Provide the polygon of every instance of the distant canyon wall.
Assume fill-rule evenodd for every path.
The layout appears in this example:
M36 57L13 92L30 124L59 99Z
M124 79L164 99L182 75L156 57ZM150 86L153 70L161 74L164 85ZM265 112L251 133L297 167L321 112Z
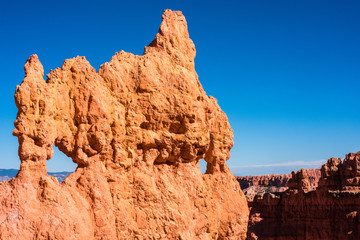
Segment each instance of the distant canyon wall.
M293 174L288 183L289 190L276 195L268 193L256 196L253 201L249 201L250 213L250 218L248 232L248 240L262 239L271 240L293 240L298 239L319 240L360 239L360 152L348 154L344 160L333 158L329 159L321 168L321 177L316 190L313 190L306 171L301 170Z
M262 195L266 193L278 193L286 191L288 188L288 182L292 180L292 176L296 173L294 172L290 174L273 174L253 176L245 176L247 177L240 176L236 176L237 181L239 182L240 186L248 200L251 202L256 195ZM309 184L310 184L309 188L313 190L317 189L319 179L321 175L320 168L314 168L310 169L306 169L307 176L309 180Z

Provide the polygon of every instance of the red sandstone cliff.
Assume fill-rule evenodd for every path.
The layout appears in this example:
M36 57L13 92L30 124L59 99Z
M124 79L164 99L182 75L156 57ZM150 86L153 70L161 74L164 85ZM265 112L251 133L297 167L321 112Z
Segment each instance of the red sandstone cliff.
M322 166L321 171L321 175L318 188L314 191L312 191L306 171L301 170L296 173L293 173L292 180L288 182L289 189L285 192L276 196L271 194L267 194L255 197L254 201L249 203L251 209L248 235L248 239L276 239L280 240L285 239L301 239L324 240L328 239L332 240L339 239L360 239L360 152L347 154L344 160L333 158L329 159L327 163Z
M159 32L141 57L121 51L111 58L110 62L103 64L97 72L83 56L65 60L61 68L57 68L49 73L45 82L43 68L37 56L31 56L25 64L25 77L21 85L16 88L15 99L18 111L13 134L18 137L21 166L18 175L10 181L0 183L0 239L206 239L245 239L249 211L246 200L236 180L225 163L228 159L233 142L233 133L225 114L219 107L215 98L207 96L200 83L194 67L195 47L188 33L186 21L182 13L165 10ZM46 160L51 160L54 144L78 165L77 169L61 183L46 173ZM201 174L197 163L203 158L207 163L207 174Z
M274 174L254 176L245 176L247 177L237 176L236 178L248 201L252 201L256 195L262 195L266 193L278 193L286 191L288 189L287 185L292 176L294 172L290 174ZM321 173L319 168L313 168L311 169L306 169L307 177L308 177L310 186L308 187L312 190L315 190L317 188L319 179L320 179Z

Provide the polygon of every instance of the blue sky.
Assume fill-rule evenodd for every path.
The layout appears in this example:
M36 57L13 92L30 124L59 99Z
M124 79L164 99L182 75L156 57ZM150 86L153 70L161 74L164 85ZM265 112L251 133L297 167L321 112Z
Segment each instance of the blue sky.
M359 90L360 84L360 1L277 0L201 1L133 1L64 1L27 1L5 2L0 9L0 64L1 68L0 149L1 154L0 168L19 168L20 163L17 154L17 139L11 135L17 111L13 97L16 86L20 84L24 75L23 66L27 58L34 53L38 54L46 73L51 69L61 66L64 59L84 55L96 69L103 63L108 61L115 52L122 50L141 55L144 47L152 41L158 29L163 9L182 10L187 20L190 34L197 48L196 67L200 81L208 95L214 96L227 115L235 134L235 142L228 165L235 174L242 175L277 173L285 173L304 167L316 167L331 156L342 157L347 153L360 151L360 111ZM56 151L54 158L48 161L48 171L74 170L74 164L60 152Z

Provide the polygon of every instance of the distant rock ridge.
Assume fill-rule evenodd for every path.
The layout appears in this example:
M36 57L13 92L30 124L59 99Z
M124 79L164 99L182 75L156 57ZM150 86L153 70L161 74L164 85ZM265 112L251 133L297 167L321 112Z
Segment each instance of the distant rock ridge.
M129 239L245 239L249 212L246 199L238 183L226 164L233 144L233 133L226 116L213 97L207 96L200 83L194 67L195 47L189 35L185 18L180 11L164 10L159 31L150 45L145 47L144 54L140 56L120 51L96 71L83 56L65 60L61 67L49 72L45 81L43 67L36 55L30 56L25 65L25 77L21 85L16 87L15 100L18 111L13 134L18 137L19 144L20 170L17 176L9 181L0 183L0 239L94 239L98 240ZM57 179L47 174L46 161L53 157L53 144L79 166L60 185ZM201 173L198 165L201 158L207 162L206 174Z
M288 182L289 189L284 192L277 194L268 193L261 195L257 195L249 204L251 211L248 232L248 240L265 239L269 240L276 239L312 239L316 240L325 239L333 240L338 239L360 239L360 152L356 153L349 153L343 161L339 158L330 158L321 168L321 177L315 192L312 188L306 171L302 169L296 173L292 172L292 178Z
M11 178L16 177L17 174L19 170L17 169L0 169L0 182L3 181L9 181ZM59 182L62 182L68 175L72 173L73 172L69 172L63 171L65 172L47 172L47 174L51 176L56 177Z
M294 172L290 174L278 174L258 175L242 177L243 176L235 176L248 201L252 201L256 195L262 195L266 193L278 193L286 191L288 188L289 180L291 185L291 183L293 176ZM310 169L303 170L306 172L309 183L309 190L314 190L317 188L318 184L321 174L320 168L314 168Z

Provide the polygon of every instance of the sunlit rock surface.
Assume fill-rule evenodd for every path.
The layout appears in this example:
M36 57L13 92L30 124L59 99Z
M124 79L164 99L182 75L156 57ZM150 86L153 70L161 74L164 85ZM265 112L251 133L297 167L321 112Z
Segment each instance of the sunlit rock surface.
M228 159L233 142L233 133L226 116L213 97L206 95L199 81L194 67L195 47L188 33L186 20L181 12L165 10L159 32L141 57L121 51L111 58L110 62L101 65L98 73L83 56L65 60L61 68L57 68L49 73L45 82L43 68L36 54L32 55L25 64L25 77L21 85L16 88L15 99L18 111L13 134L18 137L21 166L18 175L10 181L0 183L0 239L207 239L246 239L248 212L247 203L238 183L225 163ZM46 161L52 158L54 145L75 162L79 167L61 183L47 174ZM205 159L207 166L206 174L201 174L198 164L200 159Z

